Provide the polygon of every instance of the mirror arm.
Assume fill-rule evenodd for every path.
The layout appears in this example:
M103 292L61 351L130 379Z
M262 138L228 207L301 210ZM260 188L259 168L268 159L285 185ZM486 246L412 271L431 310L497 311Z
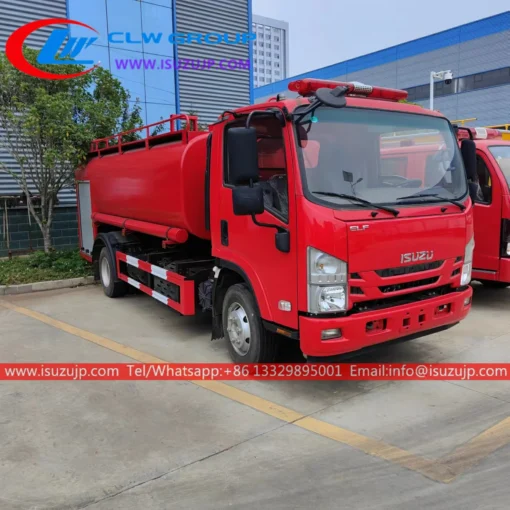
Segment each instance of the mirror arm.
M307 115L307 114L311 113L313 114L316 109L322 104L318 99L315 99L312 103L307 106L304 110L299 112L300 113L294 113L293 116L296 125L300 123L301 119Z
M280 110L274 109L268 110L255 110L250 113L247 118L246 123L246 128L249 128L251 121L254 116L266 116L270 115L273 116L279 120L282 126L285 126L285 118L283 114Z
M270 224L259 222L256 218L254 214L251 215L253 221L255 225L262 227L269 228L275 228L278 232L279 233L283 233L288 231L284 228L274 224Z
M467 131L470 140L473 140L474 138L472 132L469 128L455 124L452 126L457 134L459 130Z

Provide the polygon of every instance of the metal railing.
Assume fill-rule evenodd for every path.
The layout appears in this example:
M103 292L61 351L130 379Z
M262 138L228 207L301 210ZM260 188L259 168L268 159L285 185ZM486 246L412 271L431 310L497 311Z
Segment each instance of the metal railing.
M145 142L145 148L149 149L151 140L163 137L171 134L194 131L198 131L198 116L182 114L175 114L168 118L154 123L129 130L108 137L92 140L89 153L96 153L99 155L103 151L117 147L119 154L124 147L134 144L140 144L140 142ZM166 123L170 123L170 128L169 132L159 133L151 136L151 129L157 126L162 126ZM145 131L145 138L134 138L124 141L126 137L139 133ZM184 120L184 126L180 127L177 123Z

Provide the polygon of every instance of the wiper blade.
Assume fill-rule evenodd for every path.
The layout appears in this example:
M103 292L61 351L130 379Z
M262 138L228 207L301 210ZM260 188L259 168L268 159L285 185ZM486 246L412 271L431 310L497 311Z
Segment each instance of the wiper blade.
M402 200L418 198L426 198L431 197L436 200L430 201L427 202L431 203L439 203L445 201L453 204L460 208L463 212L467 207L459 201L452 199L443 197L438 194L422 193L424 194L417 194L398 198L397 200Z
M396 217L400 212L399 210L384 206L373 203L367 200L361 198L354 195L344 194L339 194L332 192L316 191L312 191L313 194L317 194L327 196L340 198L354 201L365 206L383 210L392 214Z

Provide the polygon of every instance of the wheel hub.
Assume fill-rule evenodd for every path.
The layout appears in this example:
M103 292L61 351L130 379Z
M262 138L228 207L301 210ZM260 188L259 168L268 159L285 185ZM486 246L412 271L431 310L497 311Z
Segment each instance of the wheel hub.
M110 283L111 276L110 275L110 266L108 260L104 257L101 262L101 279L104 286L104 287L108 287Z
M232 303L228 309L227 324L227 330L230 341L236 352L241 356L246 355L250 347L251 330L247 314L243 307L238 303Z

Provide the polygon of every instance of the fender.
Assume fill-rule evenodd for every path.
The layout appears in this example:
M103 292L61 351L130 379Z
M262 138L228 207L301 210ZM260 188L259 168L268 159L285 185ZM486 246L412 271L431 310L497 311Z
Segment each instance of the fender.
M99 258L100 249L95 258L94 256L94 252L96 252L96 242L101 241L107 249L111 258L114 262L116 259L116 255L117 247L126 244L131 244L136 240L131 236L122 236L122 233L119 231L111 231L113 232L101 233L97 236L94 242L93 255L95 266ZM119 280L117 275L116 264L114 264L112 269L114 274L114 281L118 282L122 280Z

